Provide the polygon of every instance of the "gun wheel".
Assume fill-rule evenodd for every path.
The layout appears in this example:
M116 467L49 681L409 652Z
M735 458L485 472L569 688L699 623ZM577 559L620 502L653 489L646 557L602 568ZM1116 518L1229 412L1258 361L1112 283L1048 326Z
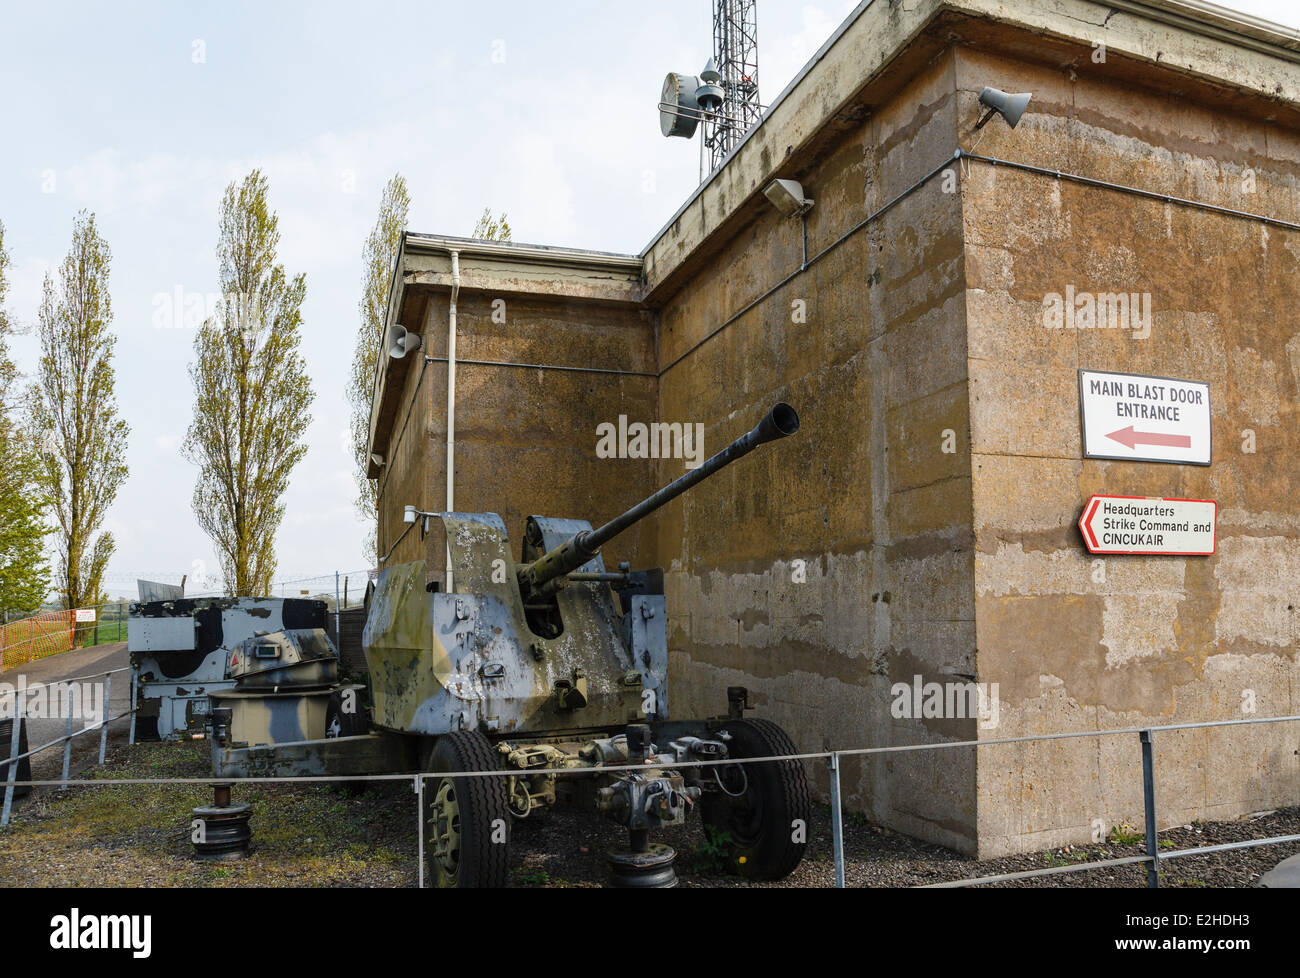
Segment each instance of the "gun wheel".
M742 877L762 882L784 879L800 864L806 848L805 840L811 812L811 795L802 763L793 760L723 766L718 769L719 790L706 793L700 802L703 822L717 833L728 852L730 868ZM728 744L729 755L736 758L781 756L797 753L783 729L771 721L747 719L730 721L722 728L732 736Z
M425 842L427 867L435 885L441 888L505 887L508 877L509 802L506 779L493 777L458 778L448 776L425 779ZM475 732L457 732L436 739L428 766L432 772L447 773L498 770L497 754L485 735Z

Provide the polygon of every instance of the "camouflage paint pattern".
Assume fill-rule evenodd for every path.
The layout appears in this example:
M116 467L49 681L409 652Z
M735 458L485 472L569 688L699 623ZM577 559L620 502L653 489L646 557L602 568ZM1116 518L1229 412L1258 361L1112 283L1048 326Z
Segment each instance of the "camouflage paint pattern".
M232 673L232 655L247 646L272 645L284 648L286 659L300 668L291 681L275 670L284 663L276 659L263 660L260 679L270 684L325 684L335 679L337 656L323 629L326 608L322 602L302 599L217 597L140 602L130 606L128 621L128 650L137 684L140 718L156 717L160 739L177 739L201 732L208 719L209 695L260 681L248 670ZM301 664L315 659L313 666Z
M666 678L666 657L635 654L629 643L635 636L658 630L657 647L667 649L664 615L645 617L641 629L625 628L607 583L571 582L556 597L565 630L556 638L541 638L529 628L504 523L496 514L442 514L453 570L454 593L427 593L424 562L392 566L381 573L362 638L370 674L376 726L397 732L430 735L482 728L490 733L542 733L559 730L592 729L646 721L642 693L663 688ZM535 517L547 549L579 529L591 529L587 522ZM604 562L598 555L578 570L583 573L604 573Z
M282 744L310 740L324 740L326 731L326 711L333 689L287 689L277 692L262 690L230 690L211 694L212 709L231 709L231 718L226 742L231 745L240 744L249 746Z
M294 629L275 633L254 635L239 643L231 652L226 671L227 678L235 680L239 689L270 688L291 685L300 687L328 685L336 680L338 671L338 657L326 633L320 629Z

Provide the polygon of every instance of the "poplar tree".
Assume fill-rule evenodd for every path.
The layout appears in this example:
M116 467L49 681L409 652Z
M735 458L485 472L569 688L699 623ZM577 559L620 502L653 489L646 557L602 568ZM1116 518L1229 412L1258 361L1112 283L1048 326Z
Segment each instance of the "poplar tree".
M275 258L280 239L277 216L269 207L267 178L257 169L227 187L222 201L217 252L222 299L215 314L198 328L190 374L195 392L195 405L183 452L200 469L192 501L197 522L211 538L218 553L228 593L238 596L268 596L276 565L275 537L285 512L283 500L292 472L308 451L304 438L311 421L309 409L314 397L301 355L301 309L305 296L305 275L289 276Z
M129 427L117 414L113 360L116 338L110 330L112 315L109 282L112 252L98 232L94 214L82 211L74 221L72 244L55 277L47 273L37 319L41 353L36 384L31 393L31 430L40 437L40 483L51 504L57 521L58 559L57 582L69 610L103 603L103 576L115 547L111 533L98 531L128 472L125 456Z
M510 241L512 237L512 231L505 211L495 218L492 214L490 207L485 207L471 236L476 239Z
M49 589L49 570L42 539L52 530L43 519L49 500L43 489L40 458L29 432L19 427L18 371L9 353L8 340L16 331L6 312L7 272L10 260L4 243L5 227L0 221L0 619L5 621L26 616L40 607Z
M377 562L377 526L378 482L367 477L369 457L368 446L372 391L376 367L381 352L386 320L390 286L397 254L406 228L410 199L405 179L398 173L389 180L382 193L378 217L363 246L362 294L358 305L359 324L348 388L348 398L351 409L350 430L358 492L355 507L367 526L364 553L373 567Z

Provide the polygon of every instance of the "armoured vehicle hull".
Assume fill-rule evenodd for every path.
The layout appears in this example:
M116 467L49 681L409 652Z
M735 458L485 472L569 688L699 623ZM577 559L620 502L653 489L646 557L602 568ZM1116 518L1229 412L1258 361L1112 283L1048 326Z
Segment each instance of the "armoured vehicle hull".
M373 688L375 725L396 732L436 736L463 730L516 735L582 728L601 728L667 717L665 607L662 593L628 595L628 615L617 610L611 586L603 582L573 583L555 596L563 630L551 637L533 633L519 589L511 586L514 565L504 525L496 514L438 514L447 529L456 593L426 592L424 562L395 566L381 574L362 637ZM591 530L586 522L532 517L544 540L561 539L564 531ZM581 567L585 573L605 574L599 554Z
M138 738L172 740L202 735L216 716L233 738L253 745L321 738L327 736L329 703L339 695L337 653L325 632L326 606L321 601L269 598L184 598L132 604L128 621L128 646L136 692Z

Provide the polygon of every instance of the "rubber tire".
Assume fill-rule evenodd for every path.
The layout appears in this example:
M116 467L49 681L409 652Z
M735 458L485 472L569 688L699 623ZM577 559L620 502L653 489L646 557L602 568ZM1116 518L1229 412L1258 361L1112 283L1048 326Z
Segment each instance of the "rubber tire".
M811 817L811 795L803 765L797 760L782 761L743 765L748 785L746 793L757 792L759 818L755 826L752 810L737 812L737 801L718 791L707 791L701 800L701 812L705 824L732 837L725 844L730 868L741 877L756 881L773 881L785 878L799 865L805 855L806 843L793 841L793 822L801 819L806 831ZM729 755L736 758L788 755L796 753L793 743L781 727L769 721L759 719L730 720L722 728L732 736L728 744Z
M509 836L512 820L508 807L507 782L505 778L431 778L426 779L424 788L426 861L432 882L439 888L502 888L507 885L509 873ZM462 731L439 737L434 743L427 768L431 772L446 772L500 770L499 755L488 738L479 732ZM460 817L460 856L455 874L451 876L434 856L430 844L429 809L445 780L451 780ZM493 843L492 838L494 823L505 831L505 841Z

